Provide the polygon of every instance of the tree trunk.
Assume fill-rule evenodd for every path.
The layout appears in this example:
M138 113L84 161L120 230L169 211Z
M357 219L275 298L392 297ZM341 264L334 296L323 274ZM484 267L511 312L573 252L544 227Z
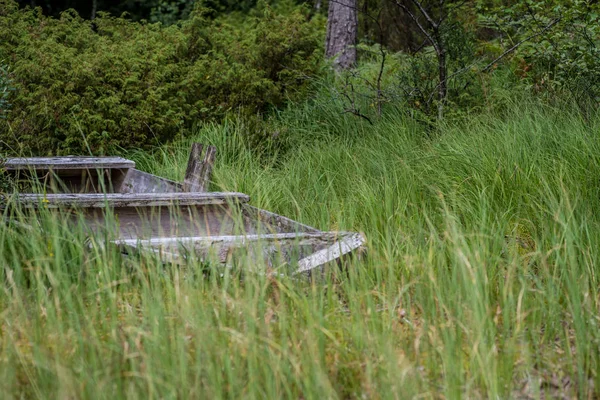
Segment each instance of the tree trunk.
M447 73L446 56L446 52L443 48L438 55L438 59L439 81L440 81L438 91L438 118L439 120L443 119L444 110L444 106L446 101L447 95Z
M437 55L439 84L438 89L438 120L443 120L444 108L447 97L447 78L446 45L440 33L439 26L435 26L433 36L435 40L434 47Z
M358 20L357 11L357 0L330 0L329 4L327 30L326 49L325 55L330 58L334 58L334 67L338 70L351 68L355 65L357 58L357 53L356 49Z
M92 0L92 5L91 20L95 19L97 10L97 0Z

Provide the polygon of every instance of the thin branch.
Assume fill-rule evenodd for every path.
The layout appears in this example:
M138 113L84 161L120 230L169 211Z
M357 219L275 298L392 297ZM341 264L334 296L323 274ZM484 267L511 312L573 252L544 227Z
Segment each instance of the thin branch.
M370 118L363 114L359 111L355 104L355 91L352 83L348 83L348 77L346 77L346 80L345 87L349 86L351 91L352 97L351 97L345 92L341 92L342 96L346 97L348 100L350 104L351 108L347 109L344 110L344 112L353 114L366 120L372 125L374 125L373 124Z
M561 20L560 17L554 20L540 31L535 33L520 41L507 50L481 70L481 72L485 72L489 70L496 63L500 60L516 50L521 45L526 42L542 34L553 26ZM447 77L446 82L447 82L459 75L470 69L479 63L479 61L476 61L453 73ZM432 90L432 91L428 97L427 102L430 103L437 90L441 84L440 81Z
M404 11L416 24L419 29L425 36L430 42L436 51L436 53L439 53L439 48L437 43L431 35L423 26L420 22L418 18L410 11L410 9L403 4L398 1L399 0L394 0L394 3L399 7L404 10Z
M431 17L427 11L423 6L420 1L416 0L411 0L413 4L415 4L418 8L421 13L433 28L435 30L439 29L439 24L434 21ZM440 0L440 6L444 6L443 5L444 0Z
M485 72L494 66L494 64L509 54L516 50L519 46L528 41L536 37L541 35L547 31L559 22L563 17L558 17L540 31L529 36L518 42L499 56L491 62L484 68L483 67L482 72Z
M382 44L380 42L381 62L379 72L377 79L377 99L378 111L378 115L381 116L382 112L382 99L383 95L382 86L382 79L385 67L386 57L386 53L384 49Z
M354 115L364 119L370 123L370 125L374 125L371 119L365 115L361 113L357 110L349 109L344 110L345 113L350 113Z
M452 6L448 6L447 12L446 12L441 16L438 24L441 26L444 21L448 18L449 18L452 12L460 8L466 4L468 0L463 0L459 3ZM440 7L442 7L444 2L444 0L440 0Z

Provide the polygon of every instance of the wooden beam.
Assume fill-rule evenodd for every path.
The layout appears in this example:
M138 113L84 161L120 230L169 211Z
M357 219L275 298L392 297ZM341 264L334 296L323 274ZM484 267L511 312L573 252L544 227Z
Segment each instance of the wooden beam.
M170 247L180 245L212 245L218 243L233 243L246 244L250 242L274 242L287 240L292 241L296 240L299 244L306 245L311 245L329 243L333 242L339 238L340 233L336 232L322 232L320 233L287 233L265 234L232 235L212 236L178 237L158 237L147 239L118 239L111 242L120 245L131 246Z
M249 201L249 196L241 193L231 192L211 192L209 193L109 193L105 194L101 193L67 194L63 193L57 194L18 194L15 199L15 204L31 208L48 208L71 207L89 208L122 207L175 206L216 205L232 203L245 203Z
M199 143L194 142L192 145L185 174L184 181L184 191L189 192L194 192L198 191L199 184L201 177L202 167L201 156L203 149L203 145Z
M343 238L339 241L326 248L316 252L298 261L298 269L293 273L296 274L304 273L323 265L331 261L338 259L342 256L351 252L361 247L365 243L365 239L361 233L352 233Z
M207 190L209 185L212 174L212 170L216 156L216 146L208 146L202 165L201 177L199 185L198 191L203 192Z
M135 168L135 162L119 157L90 157L85 156L81 157L42 157L20 158L6 158L5 168L8 170L87 170L100 169L124 169Z
M313 248L313 253L298 260L298 267L292 274L296 275L306 273L327 263L335 260L362 247L365 242L364 236L358 233L342 232L323 232L319 233L288 233L266 234L184 237L168 237L144 239L120 239L110 242L124 249L131 249L135 251L149 251L158 254L162 252L170 256L164 260L181 262L186 258L179 253L179 245L190 251L194 250L197 256L203 258L212 246L219 253L219 262L226 263L228 254L235 248L251 247L253 243L258 244L263 243L266 249L277 247L291 249L296 246L309 246ZM284 255L288 252L284 251L280 254Z
M201 157L204 145L198 143L193 143L187 165L184 181L184 191L189 192L205 192L208 187L211 178L212 168L215 160L216 150L216 146L207 146L206 153L203 160L201 162Z

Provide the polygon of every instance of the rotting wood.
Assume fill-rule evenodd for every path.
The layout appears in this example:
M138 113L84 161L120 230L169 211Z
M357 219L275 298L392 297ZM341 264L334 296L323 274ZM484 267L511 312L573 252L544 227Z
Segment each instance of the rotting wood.
M107 217L107 209L91 208L81 209L87 226L95 232L111 231L117 234L117 239L143 239L167 237L213 236L234 234L238 232L255 232L254 225L240 226L236 224L236 219L232 214L232 208L228 205L205 204L205 205L162 207L117 207L110 210L111 215ZM74 218L79 219L82 213L74 213ZM111 227L112 221L119 221L117 226ZM114 228L118 228L115 232Z
M201 156L203 148L203 145L199 143L193 143L191 149L185 174L184 181L184 191L189 192L196 192L201 178L202 163L201 162Z
M211 178L212 168L215 160L216 152L216 146L207 146L205 155L203 160L201 161L202 150L204 146L199 143L193 143L187 165L184 181L184 191L189 192L205 192Z
M74 194L61 193L57 194L19 194L16 199L19 204L25 207L35 208L44 207L48 208L69 207L91 208L120 207L146 207L169 206L173 205L182 206L190 205L227 204L231 202L240 203L245 203L249 201L249 196L241 193L231 192L212 192L208 193L96 193Z
M216 146L208 146L202 165L201 175L199 184L198 191L203 192L208 188L212 174L212 170L216 155Z

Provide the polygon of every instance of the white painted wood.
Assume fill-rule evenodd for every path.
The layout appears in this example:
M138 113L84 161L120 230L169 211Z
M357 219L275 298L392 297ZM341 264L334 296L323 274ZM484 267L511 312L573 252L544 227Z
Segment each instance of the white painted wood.
M135 168L135 162L119 157L72 157L41 157L19 158L6 158L5 168L8 170L50 170L48 169L59 170L86 169L120 169Z
M333 244L329 247L316 252L313 254L298 261L298 269L293 273L295 274L304 273L323 265L355 250L362 246L365 242L364 237L358 233L350 233L341 240Z
M237 235L209 236L183 237L158 237L147 239L119 239L112 242L120 245L138 246L170 246L176 244L184 244L205 243L209 244L227 242L234 242L242 244L254 241L302 240L312 243L321 242L330 242L336 240L340 235L335 232L323 232L319 233L287 233L265 234Z

